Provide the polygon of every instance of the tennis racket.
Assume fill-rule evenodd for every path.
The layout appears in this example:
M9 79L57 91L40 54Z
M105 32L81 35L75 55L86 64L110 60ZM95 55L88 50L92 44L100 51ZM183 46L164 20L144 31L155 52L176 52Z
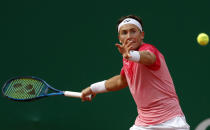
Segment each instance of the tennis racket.
M45 97L60 95L63 95L68 97L81 98L81 94L82 95L80 92L64 91L59 90L52 87L43 80L37 77L31 76L26 76L22 77L16 77L9 80L5 83L2 89L2 92L4 96L15 101L30 101L38 99ZM90 98L91 98L91 96L87 96Z

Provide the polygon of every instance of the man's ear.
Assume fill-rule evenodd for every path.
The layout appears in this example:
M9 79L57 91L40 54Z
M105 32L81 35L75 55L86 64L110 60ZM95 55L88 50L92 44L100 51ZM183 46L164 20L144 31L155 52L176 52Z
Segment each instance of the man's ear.
M144 31L141 32L142 37L142 41L144 38Z

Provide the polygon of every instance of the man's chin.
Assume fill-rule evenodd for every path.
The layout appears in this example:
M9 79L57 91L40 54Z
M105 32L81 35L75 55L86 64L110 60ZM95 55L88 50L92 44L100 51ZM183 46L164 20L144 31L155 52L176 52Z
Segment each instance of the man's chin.
M131 50L138 50L140 46L135 46L137 47L132 47Z

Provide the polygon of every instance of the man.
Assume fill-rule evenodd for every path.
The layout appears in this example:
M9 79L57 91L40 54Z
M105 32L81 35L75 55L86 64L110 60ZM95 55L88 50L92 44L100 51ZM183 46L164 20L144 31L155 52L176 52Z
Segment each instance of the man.
M117 29L118 33L118 37L121 44L116 43L116 46L123 57L123 66L119 75L113 77L107 80L95 83L88 87L82 91L82 101L92 100L86 96L90 94L94 96L97 94L111 91L116 91L128 86L137 106L138 114L134 125L129 130L155 130L159 129L164 130L189 130L189 126L186 122L177 97L172 79L169 72L163 55L153 45L147 44L143 42L144 36L144 32L142 26L142 20L138 17L134 15L130 15L121 18L118 22Z

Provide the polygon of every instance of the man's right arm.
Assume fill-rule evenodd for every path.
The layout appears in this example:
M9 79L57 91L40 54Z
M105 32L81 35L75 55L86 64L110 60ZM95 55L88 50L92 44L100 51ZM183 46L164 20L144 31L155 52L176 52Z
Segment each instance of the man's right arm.
M119 90L128 86L127 82L126 77L121 75L116 75L118 76L115 76L109 79L105 82L105 86L108 91L115 91Z
M128 86L127 82L126 77L121 75L116 75L118 76L115 76L105 81L105 87L106 91L117 91L124 88ZM82 91L82 100L84 101L88 100L88 101L92 100L90 99L86 96L91 95L95 96L97 93L94 93L91 89L91 87L88 87L86 88ZM98 87L97 85L96 87ZM101 87L100 85L99 87Z

